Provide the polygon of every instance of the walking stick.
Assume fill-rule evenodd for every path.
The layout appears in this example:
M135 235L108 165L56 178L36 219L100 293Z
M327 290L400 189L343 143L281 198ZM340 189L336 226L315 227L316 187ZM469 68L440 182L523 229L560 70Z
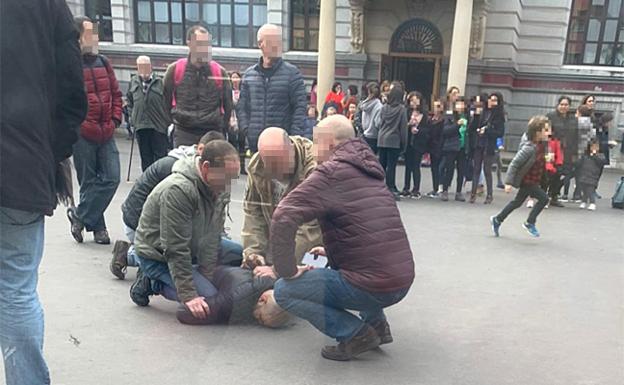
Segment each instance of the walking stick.
M132 138L131 143L130 156L128 168L127 180L125 181L129 182L130 178L131 167L133 155L133 151L136 134L136 128L134 131L131 126Z

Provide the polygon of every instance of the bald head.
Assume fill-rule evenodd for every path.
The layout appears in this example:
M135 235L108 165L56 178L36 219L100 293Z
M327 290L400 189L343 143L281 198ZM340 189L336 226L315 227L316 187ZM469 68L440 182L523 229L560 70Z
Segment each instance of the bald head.
M282 37L282 31L281 27L271 24L266 24L259 28L257 35L258 47L262 51L263 61L263 65L268 68L272 66L276 59L281 58L283 50Z
M318 163L321 163L328 160L331 156L336 146L343 142L355 137L354 129L349 119L342 115L332 115L320 121L313 133L314 137L314 153Z
M149 56L146 56L142 55L138 57L136 61L137 65L137 72L140 77L144 79L148 79L150 78L152 73L152 69L151 60Z
M286 131L281 128L275 127L269 127L264 130L259 137L258 142L258 149L259 155L264 165L265 176L283 181L294 172L295 164L295 159L293 145Z

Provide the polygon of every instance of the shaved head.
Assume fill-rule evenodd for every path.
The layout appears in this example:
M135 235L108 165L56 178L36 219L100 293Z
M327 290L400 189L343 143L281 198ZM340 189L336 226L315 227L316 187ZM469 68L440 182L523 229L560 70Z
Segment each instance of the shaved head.
M136 61L137 64L150 64L151 62L151 60L149 56L142 55L138 57Z
M271 24L266 24L259 28L257 35L258 48L261 50L263 59L263 66L267 68L271 67L276 60L282 57L283 50L282 31L281 27Z
M259 137L258 142L258 149L259 155L264 165L265 173L268 177L283 181L294 172L295 164L295 158L293 145L287 133L284 129L277 127L269 127L264 130Z
M313 135L314 137L314 153L318 163L321 163L328 160L331 156L336 146L343 142L355 137L355 131L349 119L342 115L332 115L322 120L314 129Z
M257 40L260 41L268 35L280 35L281 38L282 31L281 27L278 26L273 24L264 24L264 25L260 27L257 33Z

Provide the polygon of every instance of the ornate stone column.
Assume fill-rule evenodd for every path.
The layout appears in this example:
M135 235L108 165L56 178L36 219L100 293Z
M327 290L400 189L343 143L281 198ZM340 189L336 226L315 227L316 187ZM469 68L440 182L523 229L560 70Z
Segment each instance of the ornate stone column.
M457 0L454 20L448 78L448 87L455 86L459 87L462 93L466 91L465 89L467 77L467 72L469 56L470 40L473 5L473 0Z
M329 92L334 81L335 66L336 28L336 0L321 0L320 5L319 45L318 53L317 76L318 83L317 86L317 107L320 112L327 94Z
M473 12L470 51L470 58L477 59L482 59L483 55L488 9L489 11L490 0L482 0L475 3L475 8Z
M349 0L351 7L351 45L353 53L365 53L365 25L364 21L365 17L364 11L365 5L366 0Z

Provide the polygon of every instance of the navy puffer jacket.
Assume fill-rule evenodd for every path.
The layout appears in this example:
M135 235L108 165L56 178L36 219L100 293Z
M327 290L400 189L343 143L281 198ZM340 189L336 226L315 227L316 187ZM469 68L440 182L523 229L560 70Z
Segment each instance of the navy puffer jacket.
M262 57L259 62L246 70L242 78L240 98L237 107L237 114L239 127L247 136L250 148L253 152L257 152L257 143L259 135L265 128L273 126L283 128L290 134L298 132L303 129L307 100L303 78L297 67L279 58L270 69L262 69Z

